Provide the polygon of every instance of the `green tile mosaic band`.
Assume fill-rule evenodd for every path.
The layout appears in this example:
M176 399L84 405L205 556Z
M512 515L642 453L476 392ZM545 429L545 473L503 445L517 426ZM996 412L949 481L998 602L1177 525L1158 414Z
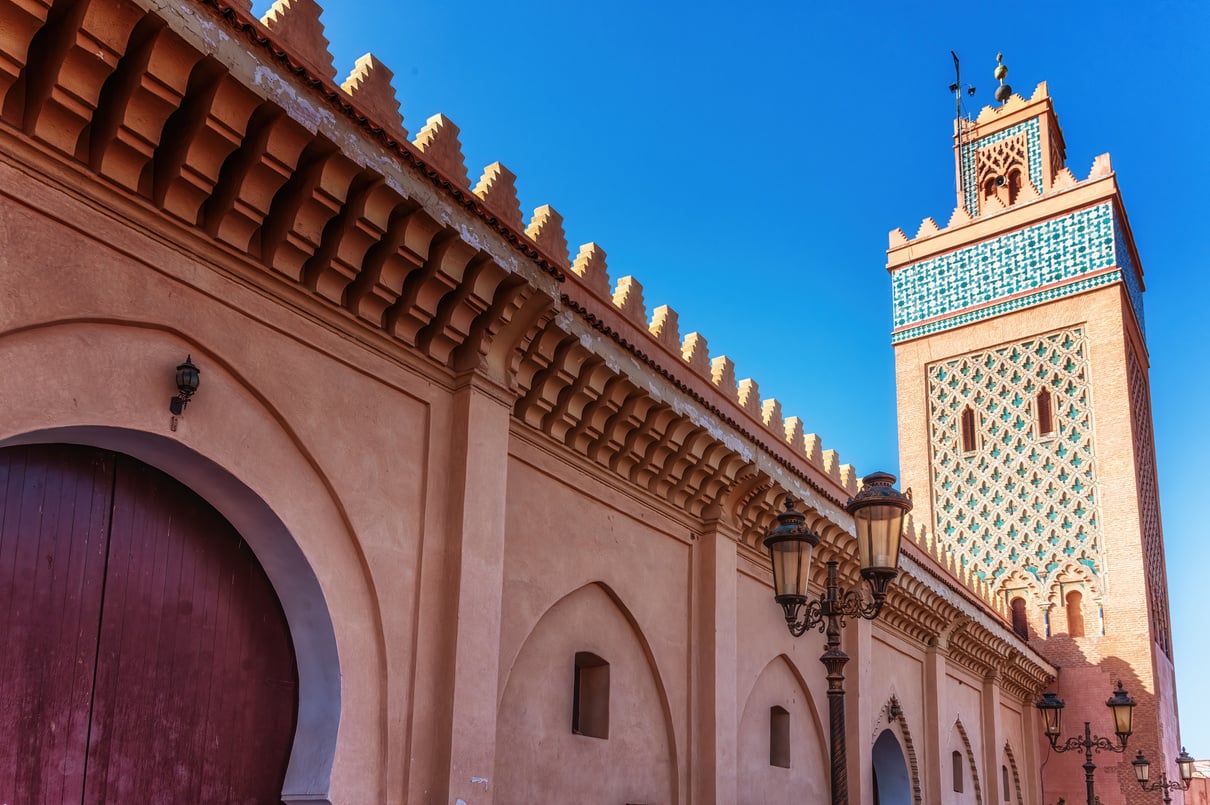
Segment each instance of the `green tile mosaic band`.
M897 343L933 333L951 329L1006 313L1080 293L1084 291L1118 282L1123 280L1121 271L1110 271L1086 279L1047 289L1038 293L1014 298L1003 303L968 311L956 316L931 322L920 326L896 332L892 335L892 342Z
M1142 292L1137 272L1111 204L1103 203L993 238L958 250L897 269L892 276L894 334L891 339L895 343L974 322L1123 280L1139 321L1143 322Z
M1133 309L1136 315L1140 331L1145 335L1145 327L1143 297L1143 292L1139 273L1123 236L1124 229L1115 217L1114 240L1117 265L1123 269L1124 280Z

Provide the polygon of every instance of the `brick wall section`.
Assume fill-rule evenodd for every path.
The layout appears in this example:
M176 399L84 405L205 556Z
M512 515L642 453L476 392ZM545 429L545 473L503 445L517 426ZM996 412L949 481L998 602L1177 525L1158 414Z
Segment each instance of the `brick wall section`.
M1160 518L1149 386L1143 359L1133 347L1128 353L1129 359L1131 402L1134 415L1134 432L1143 542L1147 562L1146 567L1149 586L1149 600L1151 619L1151 629L1156 639L1167 655L1171 658L1171 632L1167 594L1167 585Z
M1150 563L1143 539L1144 506L1139 491L1138 456L1152 452L1136 444L1136 423L1144 422L1150 431L1150 411L1138 411L1137 392L1132 398L1128 355L1143 349L1124 288L1119 283L945 332L895 345L902 482L916 490L920 518L934 523L927 367L937 361L1020 341L1065 328L1080 327L1087 334L1093 407L1093 435L1102 513L1105 564L1101 585L1105 635L1098 635L1095 601L1085 598L1086 637L1072 638L1066 634L1066 612L1054 590L1040 590L1038 607L1051 605L1052 638L1045 640L1040 608L1031 611L1031 644L1061 668L1057 691L1067 702L1065 735L1077 735L1087 719L1095 734L1113 736L1106 701L1119 678L1138 703L1129 757L1138 749L1158 758L1173 754L1177 732L1174 684L1169 660L1153 634L1147 578ZM1096 755L1098 794L1105 805L1144 804L1153 797L1138 790L1127 756L1102 753ZM1085 800L1081 752L1052 756L1044 767L1045 799L1051 804L1061 796L1074 803ZM1166 600L1161 580L1156 591Z

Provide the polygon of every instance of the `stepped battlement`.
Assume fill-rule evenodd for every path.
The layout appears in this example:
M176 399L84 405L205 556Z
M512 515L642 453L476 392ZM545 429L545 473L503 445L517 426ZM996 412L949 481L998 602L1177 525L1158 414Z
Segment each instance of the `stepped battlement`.
M677 312L667 304L648 312L640 280L630 275L611 280L603 247L591 242L581 245L575 257L571 258L561 215L549 203L536 208L525 222L516 190L517 176L499 161L487 165L472 188L462 150L459 127L441 112L431 115L410 142L401 106L391 82L393 72L371 52L360 57L338 89L367 120L415 152L429 166L440 172L456 190L468 192L516 237L524 239L599 302L606 302L627 320L641 327L653 343L680 360L683 368L709 382L720 394L848 493L856 493L858 473L851 464L842 464L837 451L824 448L820 436L806 432L802 418L783 415L780 402L776 398L760 399L757 382L751 378L737 379L734 363L725 355L709 355L706 336L694 331L681 336ZM258 22L311 79L333 92L337 73L321 19L322 8L313 0L277 0Z
M890 230L888 238L888 252L910 245L918 246L940 234L953 232L987 216L997 215L1010 210L993 195L985 202L983 216L973 217L962 204L957 205L950 214L944 227L939 225L934 217L925 217L917 227L915 235L909 238L901 226ZM1085 179L1080 179L1066 166L1056 173L1053 181L1041 188L1036 188L1030 180L1024 181L1018 204L1024 204L1052 196L1057 193L1114 175L1109 153L1103 153L1095 158Z
M524 240L581 292L579 302L598 315L611 310L649 340L643 348L665 356L657 360L672 372L686 371L706 383L771 436L851 496L859 490L859 473L853 465L842 462L837 450L825 448L820 435L809 432L802 418L785 414L777 398L762 398L757 380L737 377L735 363L725 354L711 355L706 336L696 331L681 334L679 313L667 304L648 309L641 282L632 275L611 279L605 249L596 242L584 243L571 257L561 214L550 204L540 205L526 221L517 195L517 176L498 160L485 167L472 187L463 155L459 128L442 113L432 114L410 142L400 103L391 84L393 72L372 53L361 56L339 88L361 115L442 175L456 191L469 191L468 200L483 206L510 239ZM320 18L320 7L312 0L278 0L260 22L314 80L333 90L335 72ZM1003 617L1008 618L1006 602L933 533L909 517L904 534L917 550ZM892 249L968 224L974 220L960 204L943 230L929 217L923 221L914 240L909 240L900 228L890 232ZM984 107L976 123L989 124L1013 114L1047 96L1043 82L1028 102L1017 94L1001 107ZM1052 184L1040 191L1031 189L1035 198L1046 192L1058 192L1079 183L1065 168ZM1108 154L1096 159L1089 180L1110 174Z
M774 397L762 398L758 381L740 376L727 354L712 354L702 332L682 333L678 313L668 305L650 308L636 277L611 278L604 248L590 241L571 254L561 216L551 204L539 205L526 220L517 196L517 176L498 160L486 166L472 184L457 124L439 112L412 127L393 86L391 68L370 52L357 59L341 82L315 0L279 0L258 20L247 1L198 0L200 7L164 7L189 39L169 27L145 41L131 33L149 13L135 6L113 4L111 26L90 17L53 22L78 26L70 93L24 81L30 39L16 35L0 43L0 96L8 95L4 112L31 139L102 174L109 186L151 205L238 265L245 261L329 304L327 311L349 328L370 326L453 372L487 362L520 394L514 415L630 477L697 515L729 493L752 555L780 495L796 487L811 492L821 528L835 538L844 528L843 500L858 490L858 473ZM8 29L31 34L48 21L49 2L7 8ZM934 562L994 606L980 586L935 551ZM118 66L140 71L142 83L110 81ZM931 550L917 533L910 541Z

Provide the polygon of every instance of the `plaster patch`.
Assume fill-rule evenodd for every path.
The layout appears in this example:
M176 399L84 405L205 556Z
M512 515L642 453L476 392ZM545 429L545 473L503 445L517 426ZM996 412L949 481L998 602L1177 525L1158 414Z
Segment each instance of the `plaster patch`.
M330 112L315 106L299 97L293 86L276 72L263 65L258 63L255 69L253 79L255 84L270 92L272 96L292 119L313 134L318 134L322 125L329 129L334 127L335 119Z
M487 249L482 243L477 233L465 223L459 223L458 228L459 233L463 240L474 247L483 250Z
M209 52L213 53L217 51L220 45L225 45L229 37L210 19L200 16L192 7L184 6L177 9L191 20L190 28L207 45ZM169 11L170 5L165 2L158 2L153 5L158 12L163 13ZM176 4L172 4L172 8L176 8Z

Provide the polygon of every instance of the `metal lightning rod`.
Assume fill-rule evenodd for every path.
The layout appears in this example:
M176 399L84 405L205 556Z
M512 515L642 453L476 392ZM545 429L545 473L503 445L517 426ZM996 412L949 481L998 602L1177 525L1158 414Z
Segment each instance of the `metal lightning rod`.
M955 73L955 81L949 86L949 90L955 94L955 123L958 140L959 164L959 187L960 203L965 209L968 205L966 184L967 178L968 158L965 137L966 129L962 114L962 91L964 87L961 80L959 57L951 50ZM976 90L974 86L965 86L968 95L973 96Z

